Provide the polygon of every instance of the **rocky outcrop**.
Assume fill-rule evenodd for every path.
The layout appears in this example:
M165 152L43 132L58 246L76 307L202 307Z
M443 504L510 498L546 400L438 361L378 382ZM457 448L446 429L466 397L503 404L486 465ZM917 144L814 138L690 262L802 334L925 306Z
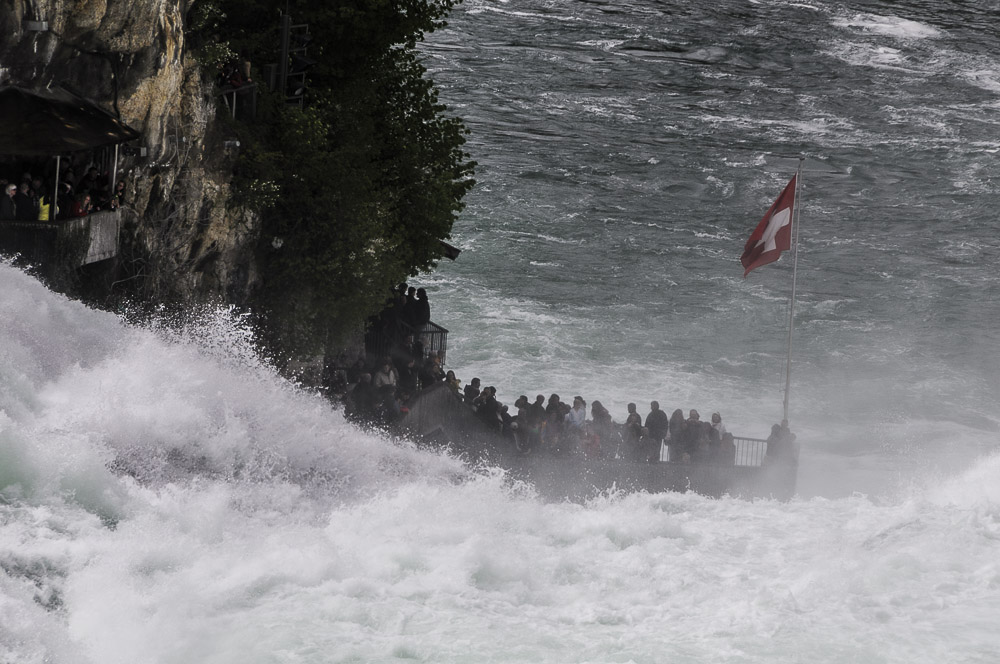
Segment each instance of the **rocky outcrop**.
M218 91L186 45L185 19L193 0L0 0L0 84L37 88L64 85L104 107L143 135L133 148L145 147L146 156L126 155L120 161L120 177L128 183L118 278L135 284L141 295L157 300L212 300L245 303L257 280L253 256L259 225L257 215L232 204L230 183L237 147L227 147L227 129L217 118ZM75 155L80 169L94 155ZM30 30L42 26L25 22L46 22L47 30Z

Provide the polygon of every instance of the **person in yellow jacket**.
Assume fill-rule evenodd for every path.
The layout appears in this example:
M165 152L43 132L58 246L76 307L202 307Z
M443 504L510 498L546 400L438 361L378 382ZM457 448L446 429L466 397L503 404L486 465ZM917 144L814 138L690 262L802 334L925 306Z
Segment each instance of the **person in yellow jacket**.
M49 221L51 217L51 206L49 200L51 198L46 195L40 195L38 201L38 213L37 220L42 221Z

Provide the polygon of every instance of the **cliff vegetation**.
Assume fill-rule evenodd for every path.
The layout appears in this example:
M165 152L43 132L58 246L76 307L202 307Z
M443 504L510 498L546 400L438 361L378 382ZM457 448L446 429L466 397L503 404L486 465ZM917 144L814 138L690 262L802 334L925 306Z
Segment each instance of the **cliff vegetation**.
M103 279L108 302L129 299L158 303L229 302L256 312L277 355L312 353L337 343L380 308L391 285L434 266L472 184L474 164L463 150L465 128L441 103L415 48L425 34L441 27L455 0L149 0L139 3L116 0L76 2L6 0L0 3L0 30L11 37L0 44L0 83L36 87L66 84L115 113L142 134L143 155L135 148L123 159L127 208L118 264ZM269 89L264 64L280 64L282 10L309 28L307 73L303 104L287 104L287 90ZM240 59L249 60L257 94L257 116L231 118L219 85L220 68ZM24 21L45 21L45 31L29 31Z

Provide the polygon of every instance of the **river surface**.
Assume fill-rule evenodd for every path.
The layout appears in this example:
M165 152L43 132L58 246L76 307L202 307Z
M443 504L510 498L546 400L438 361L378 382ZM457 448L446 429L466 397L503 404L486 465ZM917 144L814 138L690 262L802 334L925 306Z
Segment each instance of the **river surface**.
M789 420L802 446L798 498L786 503L672 494L605 495L586 504L546 503L496 470L471 471L454 458L354 430L324 399L286 383L257 355L251 331L230 311L208 311L184 328L137 328L54 294L16 269L0 263L0 658L2 664L264 664L348 662L739 663L995 663L1000 652L1000 332L1000 244L995 217L1000 206L1000 40L993 2L570 2L469 0L421 47L444 104L466 120L478 183L453 233L462 256L412 281L430 293L433 320L450 329L448 362L465 382L477 375L510 405L520 393L600 399L621 422L628 402L720 413L731 432L762 438L782 416L791 255L743 277L739 257L746 238L802 162L801 227Z

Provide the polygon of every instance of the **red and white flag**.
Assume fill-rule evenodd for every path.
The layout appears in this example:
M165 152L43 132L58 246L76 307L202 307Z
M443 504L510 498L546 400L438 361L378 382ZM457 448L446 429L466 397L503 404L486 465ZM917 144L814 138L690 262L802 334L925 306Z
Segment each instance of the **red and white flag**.
M746 243L741 262L745 269L744 278L752 269L777 261L780 257L781 252L791 248L792 218L796 184L796 175L791 180L757 226Z

